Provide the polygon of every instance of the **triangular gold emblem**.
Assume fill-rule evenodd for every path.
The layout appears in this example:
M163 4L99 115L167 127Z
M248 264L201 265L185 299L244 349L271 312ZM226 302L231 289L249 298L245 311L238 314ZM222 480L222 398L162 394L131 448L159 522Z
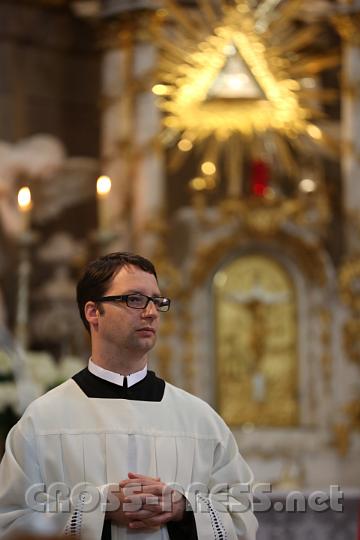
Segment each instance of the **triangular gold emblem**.
M224 54L225 54L223 67L219 70L218 74L208 90L207 96L207 100L216 99L238 99L253 100L266 99L264 93L240 54L238 50L232 42L224 47Z

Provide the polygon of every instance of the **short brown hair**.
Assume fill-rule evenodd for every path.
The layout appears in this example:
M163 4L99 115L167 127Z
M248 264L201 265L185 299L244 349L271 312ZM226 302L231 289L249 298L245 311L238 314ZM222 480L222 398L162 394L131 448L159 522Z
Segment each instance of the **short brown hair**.
M90 331L90 326L85 316L84 310L85 304L89 301L95 301L104 295L116 274L125 266L135 266L148 273L153 274L157 280L156 268L149 260L139 255L127 252L114 252L101 257L89 263L77 285L77 300L80 316L87 330Z

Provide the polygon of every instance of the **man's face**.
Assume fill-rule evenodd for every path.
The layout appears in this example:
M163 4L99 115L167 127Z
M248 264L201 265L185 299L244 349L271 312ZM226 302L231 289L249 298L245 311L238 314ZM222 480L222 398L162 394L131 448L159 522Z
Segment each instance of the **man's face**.
M155 345L157 332L159 324L159 313L156 309L154 303L150 301L145 309L136 309L128 307L126 303L102 302L103 312L97 316L97 323L94 328L98 339L102 340L102 345L112 350L136 353L145 354ZM149 296L160 296L160 291L155 276L134 266L124 266L114 278L109 288L102 296L123 295L133 293L139 293Z

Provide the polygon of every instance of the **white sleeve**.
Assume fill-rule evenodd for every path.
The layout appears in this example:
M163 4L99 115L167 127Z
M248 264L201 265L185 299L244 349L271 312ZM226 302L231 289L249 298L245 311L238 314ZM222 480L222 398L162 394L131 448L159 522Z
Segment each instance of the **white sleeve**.
M206 491L196 490L195 492L186 494L194 513L198 538L200 540L255 540L258 523L253 513L251 491L253 476L249 467L239 453L237 445L229 430L226 441L217 445L215 452L212 473Z
M7 435L5 453L0 466L0 534L16 531L33 530L35 526L35 522L42 523L47 530L60 531L64 526L69 516L54 514L36 516L37 512L31 508L28 503L29 493L42 492L43 481L41 477L34 441L24 435L21 424L17 423Z
M82 535L90 540L99 540L101 536L105 514L101 504L91 512L86 512L86 506L81 496L74 502L68 497L63 504L49 494L41 473L41 468L39 463L35 437L28 421L24 420L15 425L8 435L6 442L6 450L0 466L0 537L7 533L29 531L35 534L44 534L55 535L59 534Z

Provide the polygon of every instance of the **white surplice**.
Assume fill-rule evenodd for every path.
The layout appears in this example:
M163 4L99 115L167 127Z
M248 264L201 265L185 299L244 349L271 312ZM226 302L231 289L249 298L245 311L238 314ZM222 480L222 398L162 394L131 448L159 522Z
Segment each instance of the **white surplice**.
M100 540L104 521L104 508L102 504L93 505L94 499L83 503L74 497L74 487L88 483L97 494L108 484L116 484L127 477L129 471L160 478L164 482L180 485L193 508L199 540L255 540L257 523L251 509L251 496L245 493L252 480L252 473L240 454L232 434L224 422L207 403L166 382L162 402L88 398L72 378L32 403L7 438L6 451L0 469L0 530L4 532L30 527L35 515L52 522L57 531L69 530L69 525L86 540ZM112 524L112 540L165 540L169 538L166 526L152 532L131 531ZM60 511L52 499L56 488L57 482L66 499L66 489L73 490L72 504L68 507L65 503ZM44 513L35 510L32 499L37 491L34 504L45 502ZM217 493L209 496L202 486ZM231 496L227 484L233 486Z

